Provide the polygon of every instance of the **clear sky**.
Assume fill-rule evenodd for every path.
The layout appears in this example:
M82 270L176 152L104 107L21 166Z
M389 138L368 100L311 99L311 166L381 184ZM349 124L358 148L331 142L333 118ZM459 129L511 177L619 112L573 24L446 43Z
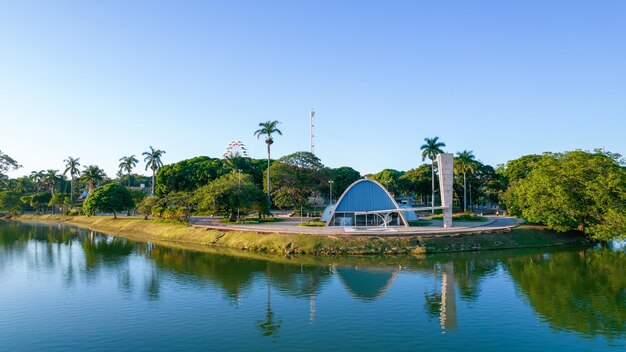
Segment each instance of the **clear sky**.
M422 164L419 149L424 137L439 136L447 145L446 151L472 150L480 161L494 165L526 154L602 147L626 155L626 1L531 1L381 1L58 1L8 0L0 2L0 150L18 160L25 168L9 175L16 176L37 169L62 169L66 156L80 157L82 165L97 164L114 177L120 156L143 153L150 145L168 152L162 161L169 163L200 155L220 157L231 138L245 142L253 158L265 158L265 144L252 135L260 121L279 120L283 135L275 138L273 157L309 149L309 109L316 110L316 153L329 167L351 166L365 174L387 168L406 170Z

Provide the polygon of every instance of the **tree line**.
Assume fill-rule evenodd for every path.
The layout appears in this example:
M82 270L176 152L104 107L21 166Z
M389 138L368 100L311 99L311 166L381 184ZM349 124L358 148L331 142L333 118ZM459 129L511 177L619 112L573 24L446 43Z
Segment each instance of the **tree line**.
M144 153L145 169L152 171L151 179L131 173L138 162L134 155L120 158L118 177L110 180L98 166L90 165L79 170L79 159L70 157L65 160L65 171L61 174L56 170L38 171L16 179L7 179L6 171L20 167L16 161L0 151L0 209L7 211L41 210L47 206L70 209L74 206L75 189L83 189L100 202L83 204L83 213L131 211L141 209L143 214L185 221L192 213L223 214L235 222L240 214L270 215L270 208L297 209L310 206L322 199L327 204L337 199L350 184L363 177L378 181L396 197L406 197L416 205L428 206L439 201L436 155L443 152L446 145L438 137L426 138L420 149L422 160L431 162L406 171L386 169L374 174L363 175L349 166L327 168L316 155L308 152L296 152L277 159L271 159L271 148L275 136L282 135L276 120L260 123L254 135L263 139L267 146L267 160L232 155L216 158L202 156L165 165L161 161L164 151L152 148ZM576 229L598 239L608 239L626 233L626 167L621 155L601 150L527 155L494 167L480 162L471 150L463 150L454 156L454 197L456 210L472 211L485 206L498 206L509 213L558 231ZM106 190L126 199L115 206L99 204L110 197L95 197L97 189L113 183L124 187L109 186ZM150 184L150 196L130 190L139 182ZM121 194L120 188L130 192L130 197ZM69 181L69 198L66 189Z

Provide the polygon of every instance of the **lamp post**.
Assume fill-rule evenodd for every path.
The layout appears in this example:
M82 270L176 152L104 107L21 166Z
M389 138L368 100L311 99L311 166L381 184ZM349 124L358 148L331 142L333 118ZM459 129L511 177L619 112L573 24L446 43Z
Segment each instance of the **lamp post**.
M332 205L332 186L334 182L333 180L330 180L328 181L330 186L329 201L329 205Z

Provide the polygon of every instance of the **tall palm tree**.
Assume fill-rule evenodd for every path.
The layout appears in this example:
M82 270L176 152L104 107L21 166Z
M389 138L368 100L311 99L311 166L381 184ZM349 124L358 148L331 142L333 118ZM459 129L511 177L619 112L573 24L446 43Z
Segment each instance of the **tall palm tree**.
M49 169L45 172L44 176L43 181L50 189L51 194L54 195L55 187L57 183L61 178L59 174L58 175L59 170Z
M88 185L88 190L90 194L93 190L95 185L99 182L103 181L106 176L105 172L96 165L90 165L86 166L82 173L81 179Z
M127 157L125 156L119 159L120 162L119 167L120 171L126 171L128 176L128 186L130 189L131 183L131 174L132 170L136 165L138 163L138 159L135 158L135 154Z
M41 190L41 186L43 181L44 175L44 171L42 170L38 170L40 171L32 171L30 175L31 180L35 183L36 187L36 189L37 195Z
M14 187L13 191L20 193L24 193L28 192L31 187L30 180L30 178L26 176L22 176L22 177L17 178Z
M273 143L272 133L276 133L282 136L282 132L276 126L281 122L277 121L269 121L260 123L259 124L260 129L254 132L254 135L257 136L257 139L261 137L261 136L265 136L265 142L267 145L268 162L267 169L267 195L268 209L271 209L270 188L270 148Z
M150 151L142 153L143 156L145 156L144 161L146 164L145 170L152 169L152 176L151 195L154 196L155 192L154 193L155 187L155 177L156 173L163 165L161 158L166 152L162 150L155 149L150 145Z
M464 211L468 210L467 209L467 194L466 190L467 186L466 180L466 176L468 172L473 174L475 171L477 166L477 162L474 155L472 151L465 150L462 152L457 152L457 154L454 162L454 166L457 172L463 174L464 203Z
M74 158L70 156L66 159L63 161L66 163L66 167L63 174L66 175L69 171L71 178L71 185L70 190L71 188L70 197L70 204L73 205L73 201L74 189L73 185L75 177L75 176L80 175L80 170L77 168L80 166L79 159L81 158Z
M434 213L435 184L434 164L437 154L443 153L442 148L446 146L446 144L438 141L440 137L436 137L432 138L424 138L425 143L420 148L422 151L422 162L428 157L431 161L431 174L432 188L431 209L433 215Z

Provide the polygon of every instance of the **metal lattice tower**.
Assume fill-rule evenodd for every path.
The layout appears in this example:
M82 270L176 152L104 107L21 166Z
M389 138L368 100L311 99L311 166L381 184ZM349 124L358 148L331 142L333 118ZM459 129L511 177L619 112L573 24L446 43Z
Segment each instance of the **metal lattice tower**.
M311 153L314 154L314 127L315 113L313 109L311 109L310 114L310 143Z

